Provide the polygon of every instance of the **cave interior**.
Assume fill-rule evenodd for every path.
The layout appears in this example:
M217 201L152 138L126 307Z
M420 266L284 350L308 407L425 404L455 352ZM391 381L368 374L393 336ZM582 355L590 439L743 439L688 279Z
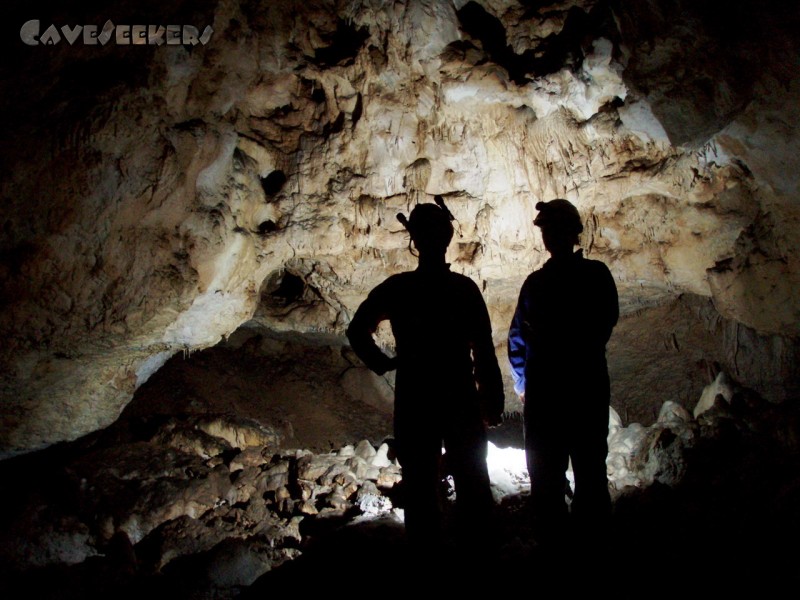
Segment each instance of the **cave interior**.
M287 588L327 594L345 578L353 595L365 586L417 589L424 581L472 590L468 565L480 570L496 589L515 589L516 572L555 586L644 590L700 584L714 590L781 589L800 580L794 542L800 534L800 147L800 8L779 0L345 0L11 2L6 12L0 99L2 182L0 310L0 470L7 489L1 531L3 597L74 598L153 595L192 598L259 598ZM454 540L435 568L409 551L402 532L402 473L391 446L394 376L369 372L350 347L344 333L360 301L387 276L416 268L407 233L394 216L442 194L455 218L456 233L446 255L452 270L474 279L486 300L506 393L504 423L488 433L498 549L487 556L463 556ZM530 537L520 403L507 364L506 338L521 283L548 258L534 219L536 201L568 198L581 212L583 253L608 265L618 287L621 315L607 348L611 388L608 472L615 512L601 552L585 552L565 534L564 548L546 552ZM391 328L380 326L375 339L391 353Z

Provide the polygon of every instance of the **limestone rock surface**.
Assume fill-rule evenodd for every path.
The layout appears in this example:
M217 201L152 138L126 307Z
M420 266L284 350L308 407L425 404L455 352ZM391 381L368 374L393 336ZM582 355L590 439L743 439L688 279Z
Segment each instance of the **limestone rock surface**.
M800 331L798 161L798 10L792 3L723 2L566 0L547 5L513 0L383 2L314 0L281 2L206 2L193 7L160 3L147 13L154 21L212 25L214 32L207 45L146 47L60 45L29 47L14 39L0 86L4 122L0 283L0 395L0 456L11 456L92 432L114 421L139 387L173 355L214 346L250 320L273 331L341 336L360 300L387 275L415 267L406 235L394 215L443 194L458 222L447 260L479 284L490 308L497 345L500 350L523 277L547 258L533 223L535 201L564 197L576 203L586 224L582 244L588 256L606 261L617 281L628 318L683 294L705 297L744 339L759 340L740 375L743 384L778 391L785 382L760 365L775 360L794 373ZM338 384L377 406L390 397L390 384L354 370ZM62 4L47 13L55 24L107 20L102 2L75 14ZM114 17L121 24L138 16L134 3L114 3Z

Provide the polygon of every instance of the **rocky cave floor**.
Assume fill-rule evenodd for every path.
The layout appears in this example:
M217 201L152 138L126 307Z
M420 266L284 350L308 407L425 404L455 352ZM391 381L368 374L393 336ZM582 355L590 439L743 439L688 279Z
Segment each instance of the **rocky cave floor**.
M800 581L796 545L800 524L800 400L766 405L750 394L722 404L680 429L662 426L638 459L633 450L629 465L658 464L652 483L615 489L612 529L597 552L588 553L566 531L562 549L547 549L535 544L527 517L525 482L517 479L496 489L495 548L479 548L450 538L439 553L421 557L408 548L397 508L403 506L400 471L385 440L391 425L389 415L353 404L333 405L311 393L293 399L293 406L265 405L258 393L273 372L238 355L212 348L187 359L175 358L142 387L115 425L78 440L0 463L4 492L1 535L3 598L171 597L176 598L269 597L276 589L306 595L352 596L418 588L432 578L436 591L471 590L473 586L514 590L540 581L566 593L584 585L629 594L701 586L708 590L775 589ZM496 448L521 447L520 418L513 415L490 435ZM322 421L304 424L297 416L315 412Z

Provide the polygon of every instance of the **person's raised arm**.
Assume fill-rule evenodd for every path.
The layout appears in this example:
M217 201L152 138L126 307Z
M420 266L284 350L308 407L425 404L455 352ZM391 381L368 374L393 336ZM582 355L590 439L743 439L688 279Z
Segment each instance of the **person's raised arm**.
M347 330L346 334L354 351L369 369L380 375L396 368L395 359L389 357L378 347L373 336L380 322L387 318L383 299L385 295L380 286L375 288L358 308Z

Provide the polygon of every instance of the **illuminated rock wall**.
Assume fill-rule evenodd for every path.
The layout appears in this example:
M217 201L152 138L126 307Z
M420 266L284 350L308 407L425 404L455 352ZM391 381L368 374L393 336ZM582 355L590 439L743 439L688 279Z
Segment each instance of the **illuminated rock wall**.
M112 422L141 384L173 354L211 346L252 318L276 331L341 333L368 290L390 274L415 266L395 214L442 193L459 223L448 257L454 269L477 280L488 302L500 354L520 283L547 258L532 222L536 200L566 197L578 206L586 223L582 244L588 256L606 261L618 282L628 330L647 325L646 315L682 295L709 299L725 323L748 339L746 369L729 364L741 341L696 321L708 339L723 338L712 359L724 361L731 374L776 400L792 391L800 317L798 246L798 83L796 9L742 2L723 18L685 2L428 2L223 2L167 9L154 3L148 21L214 27L207 45L146 47L60 45L29 47L15 40L2 97L5 118L2 253L2 454L13 454L82 435ZM55 9L37 17L48 23L135 22L146 10L118 4L88 15ZM614 393L632 405L643 401L634 363L615 363L613 344L610 360L626 384ZM691 373L695 392L707 383Z

